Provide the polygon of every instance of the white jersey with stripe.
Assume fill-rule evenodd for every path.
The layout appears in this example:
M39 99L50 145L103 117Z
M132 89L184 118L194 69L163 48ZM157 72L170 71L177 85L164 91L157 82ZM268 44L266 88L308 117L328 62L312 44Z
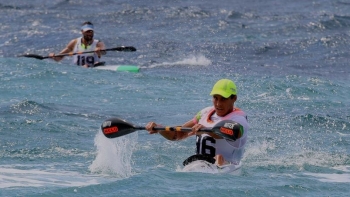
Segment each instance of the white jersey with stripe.
M232 112L227 115L223 117L218 116L215 112L215 109L212 107L208 107L197 113L198 114L194 117L193 121L206 127L212 127L219 122L223 120L232 120L242 125L244 130L243 136L235 141L232 141L224 139L216 139L207 134L203 134L196 137L196 148L197 154L205 154L213 156L220 154L223 156L226 161L237 164L239 163L243 156L244 150L245 145L247 140L247 136L249 132L249 126L246 115L243 111L238 108L234 108Z
M95 63L99 62L100 60L98 59L100 59L96 53L92 52L93 53L87 53L74 55L73 62L76 65L82 66L84 65L88 65L89 67L93 67ZM89 51L93 51L96 49L97 43L100 41L98 40L94 40L92 44L88 46L86 46L81 42L82 38L82 37L78 38L73 52L76 53Z

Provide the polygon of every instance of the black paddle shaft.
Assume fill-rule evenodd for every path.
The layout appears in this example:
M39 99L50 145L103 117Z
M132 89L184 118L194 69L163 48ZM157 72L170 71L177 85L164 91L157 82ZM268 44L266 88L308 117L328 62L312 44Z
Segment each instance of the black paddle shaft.
M138 130L145 130L145 127L141 126L136 126L121 119L117 118L111 118L104 121L101 126L101 129L104 135L108 138L115 138L129 134L134 132ZM205 132L211 132L216 134L226 139L232 140L234 141L242 137L244 133L243 126L231 120L225 120L218 123L212 128L203 128L198 131ZM191 132L193 128L183 127L171 127L167 126L165 127L156 127L153 129L159 131L163 130L168 131L174 131Z
M119 47L110 48L100 51L115 51L128 52L132 52L136 51L136 48L132 46L121 46ZM27 53L27 54L17 56L20 57L25 57L34 58L42 60L44 59L51 58L50 56L42 56L35 54L31 54ZM96 51L85 51L85 52L67 53L62 54L58 54L51 57L58 57L71 56L79 54L92 53Z

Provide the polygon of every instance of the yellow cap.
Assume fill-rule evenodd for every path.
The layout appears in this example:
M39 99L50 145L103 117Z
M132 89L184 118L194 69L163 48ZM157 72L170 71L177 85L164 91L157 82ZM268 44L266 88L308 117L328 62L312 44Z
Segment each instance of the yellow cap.
M231 96L232 95L237 95L237 90L236 86L234 82L228 79L222 79L218 81L217 81L215 85L214 85L210 94L210 95L214 95L216 94L220 95L225 98L227 98Z

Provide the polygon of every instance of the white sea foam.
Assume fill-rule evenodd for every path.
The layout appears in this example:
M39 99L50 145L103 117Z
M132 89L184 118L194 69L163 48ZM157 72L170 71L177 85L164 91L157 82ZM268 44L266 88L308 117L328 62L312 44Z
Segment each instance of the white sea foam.
M17 169L20 168L33 168L33 166L22 166L7 165L3 166L0 166L0 188L26 187L46 187L51 186L72 187L78 187L98 184L104 181L102 178L79 173L70 171L59 171L56 169L43 170L39 169Z
M318 178L319 181L324 182L342 183L350 183L350 174L345 174L333 173L329 174L325 173L303 173L306 175Z
M346 155L340 153L338 154L334 154L319 150L318 151L306 150L291 151L288 149L286 153L274 141L262 141L260 142L256 142L253 144L249 144L249 148L247 146L244 160L246 164L252 167L270 166L269 165L277 166L292 167L292 166L297 167L301 170L304 170L305 165L309 165L317 167L327 167L331 170L335 164L340 164L345 163L348 158Z
M54 166L32 165L0 165L0 188L29 187L51 187L49 186L58 187L79 187L98 184L108 181L115 178L124 178L132 175L131 162L132 162L131 157L137 141L137 134L131 134L127 136L114 139L108 139L99 131L95 138L95 144L97 148L97 154L95 159L89 167L89 170L94 174L84 174L74 171L64 171ZM101 177L101 175L108 175L110 178L106 181L105 176Z
M341 165L343 166L332 167L334 168L331 168L342 172L338 173L304 173L305 175L312 176L318 178L319 181L326 182L346 183L350 183L350 166L346 165L346 166Z
M180 65L191 66L208 66L213 62L207 58L203 55L193 55L188 57L187 57L182 60L174 62L165 62L156 64L152 64L151 66L144 68L151 68L169 66L176 66Z
M333 169L340 170L341 171L350 173L350 166L348 165L346 166L338 166L333 168Z

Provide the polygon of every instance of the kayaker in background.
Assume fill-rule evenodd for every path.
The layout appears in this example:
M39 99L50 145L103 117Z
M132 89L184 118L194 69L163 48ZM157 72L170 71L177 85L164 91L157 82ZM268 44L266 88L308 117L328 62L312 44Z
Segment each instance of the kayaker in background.
M249 131L249 125L247 121L247 117L245 113L234 105L237 99L237 89L235 83L228 79L221 79L214 85L210 94L212 97L213 106L207 107L198 112L194 117L194 118L183 124L182 127L192 127L192 132L172 131L157 131L152 129L158 125L154 122L150 122L146 125L146 129L151 134L159 133L165 138L169 140L181 140L193 135L196 135L196 155L190 157L186 160L198 160L206 156L211 159L215 159L215 164L219 166L227 164L233 164L238 165L243 157L244 149ZM200 132L199 129L205 127L211 127L223 120L232 120L242 125L244 129L244 135L235 141L225 139L213 133ZM185 161L184 163L192 161Z
M94 67L95 65L100 63L100 61L101 55L105 55L107 51L103 51L105 48L104 42L94 39L94 27L92 23L88 21L83 23L81 29L82 37L80 37L76 39L71 40L68 44L60 53L60 54L69 53L73 53L89 51L96 51L93 53L86 53L82 54L74 55L73 63L80 66L87 67ZM49 56L56 61L60 61L64 58L62 57L55 57L55 53L50 53Z

